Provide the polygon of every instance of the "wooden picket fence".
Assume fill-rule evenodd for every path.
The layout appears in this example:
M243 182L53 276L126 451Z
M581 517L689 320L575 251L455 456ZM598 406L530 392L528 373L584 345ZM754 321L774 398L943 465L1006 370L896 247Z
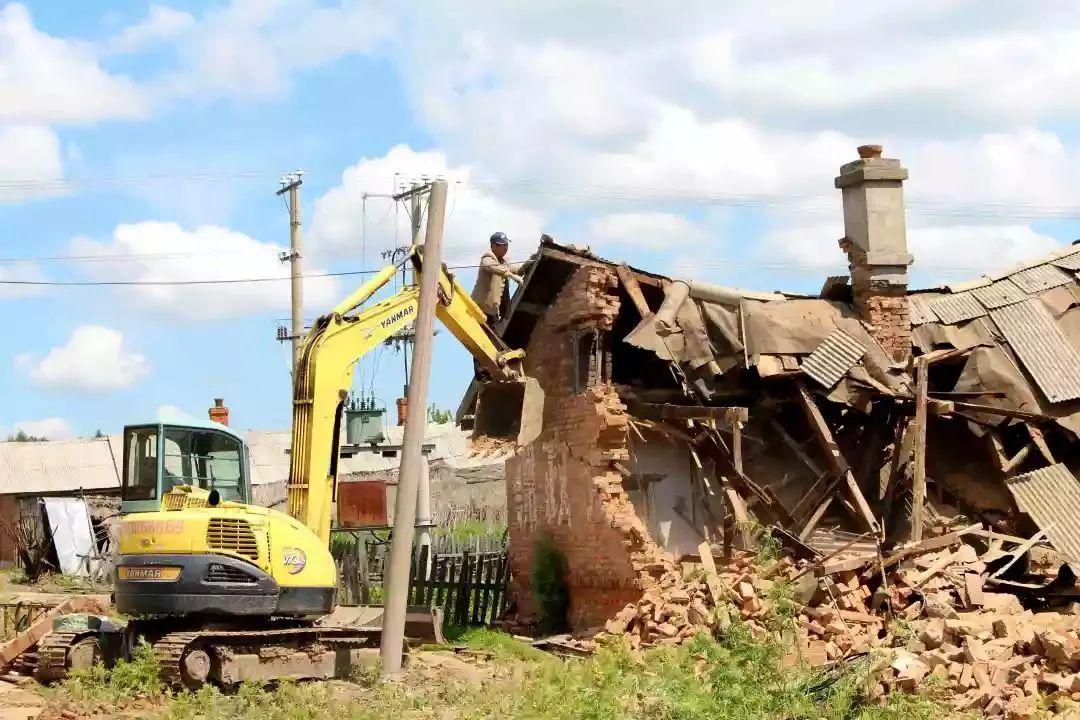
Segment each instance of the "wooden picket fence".
M428 550L425 546L414 559L410 576L409 604L443 609L445 623L449 625L489 625L501 616L505 607L509 574L509 562L505 551L473 553L466 550L460 554L435 554L428 563Z
M414 555L410 573L409 605L443 608L445 625L488 625L501 616L506 604L509 567L505 542L462 543L460 552L440 552L449 545L437 542L431 549L424 547ZM361 540L351 551L340 554L337 559L341 575L342 602L346 605L379 604L382 581L382 565L387 556L384 544L370 546ZM478 552L470 547L484 548Z

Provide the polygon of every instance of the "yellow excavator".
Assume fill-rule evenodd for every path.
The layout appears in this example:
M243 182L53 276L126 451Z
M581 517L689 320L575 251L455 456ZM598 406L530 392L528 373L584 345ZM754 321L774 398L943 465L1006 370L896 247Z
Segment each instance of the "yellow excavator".
M416 246L401 264L388 266L315 322L303 343L294 376L291 460L286 513L252 505L248 452L240 435L215 422L157 423L129 426L124 429L122 504L114 597L117 611L136 618L128 623L117 655L126 655L137 638L150 642L168 684L192 689L208 682L228 687L244 681L342 676L378 638L378 628L334 624L338 577L329 548L336 481L341 415L357 360L413 321L418 308L422 247ZM538 433L544 395L536 382L522 373L523 351L508 348L486 323L482 311L444 266L440 268L436 316L476 359L488 378L476 413L487 411L501 419L482 423L487 429L503 421L505 434L525 443ZM38 678L49 681L62 677L73 667L100 660L103 647L101 627L61 625L38 646ZM411 263L416 281L390 297L360 310L361 306L390 281L403 263Z

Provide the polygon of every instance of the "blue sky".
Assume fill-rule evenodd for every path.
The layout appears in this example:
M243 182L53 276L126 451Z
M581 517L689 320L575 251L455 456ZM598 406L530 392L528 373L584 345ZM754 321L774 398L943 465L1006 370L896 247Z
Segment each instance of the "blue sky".
M6 329L0 348L0 428L59 437L114 431L169 404L200 415L215 396L224 396L239 428L284 428L289 418L288 350L274 340L276 323L288 314L288 283L124 288L4 285L3 281L203 280L285 276L276 254L288 241L286 211L274 193L281 173L304 168L305 268L313 274L377 268L381 252L406 238L402 215L384 200L360 198L422 175L443 174L452 181L446 243L450 263L474 263L494 229L509 233L518 260L531 253L541 232L651 270L751 288L817 291L824 276L842 269L840 203L831 179L862 142L880 142L909 168L909 239L917 285L967 278L1050 250L1077 237L1078 143L1080 14L1058 3L923 2L872 8L866 3L684 3L677 15L657 16L654 4L598 1L545 3L433 2L412 8L399 3L344 0L224 0L220 2L8 3L0 2L0 306ZM454 409L471 373L471 362L445 332L437 337L431 400ZM358 376L391 408L403 382L401 356L388 349L364 360ZM308 282L306 316L318 314L362 279Z

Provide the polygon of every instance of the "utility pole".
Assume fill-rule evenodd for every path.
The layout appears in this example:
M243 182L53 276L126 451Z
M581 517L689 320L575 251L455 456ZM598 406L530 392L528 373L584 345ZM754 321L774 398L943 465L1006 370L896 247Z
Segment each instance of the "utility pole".
M432 523L431 510L430 471L430 459L425 455L419 480L417 496L416 525L419 529L420 535L417 545L417 554L421 553L426 546L429 550L427 562L431 563L431 527ZM418 192L413 192L409 199L410 203L411 245L415 246L421 243L421 211L420 196ZM427 420L426 404L421 410L425 419L425 432ZM412 190L417 190L419 186L414 182ZM415 371L415 349L414 351L414 373ZM430 216L430 200L429 202L429 218Z
M304 334L302 314L303 302L301 255L301 247L302 239L301 230L299 189L302 184L303 171L299 170L281 177L282 186L275 194L279 196L288 193L287 204L289 212L290 230L290 251L278 254L281 262L289 261L291 278L291 319L292 369L296 367Z
M406 609L418 488L423 462L422 445L427 423L426 408L433 341L438 279L441 267L441 251L447 184L443 179L431 183L428 193L428 212L426 237L423 249L412 372L408 387L409 409L403 434L401 462L395 506L394 525L386 584L387 590L380 647L383 678L396 676L401 673Z

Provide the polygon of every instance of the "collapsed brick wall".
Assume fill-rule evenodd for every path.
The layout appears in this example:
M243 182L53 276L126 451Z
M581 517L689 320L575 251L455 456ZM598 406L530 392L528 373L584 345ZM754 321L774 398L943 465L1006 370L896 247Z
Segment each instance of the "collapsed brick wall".
M600 625L629 602L634 602L672 563L653 542L631 503L614 463L628 460L628 419L626 410L610 382L610 354L602 351L604 334L610 331L618 314L617 277L609 268L583 267L576 271L538 322L526 350L526 372L541 384L545 394L544 429L539 438L506 463L506 474L512 592L522 617L534 615L536 606L529 587L535 545L541 537L550 536L564 557L570 601L568 618L573 629L583 629ZM599 330L600 352L581 339L596 338Z

